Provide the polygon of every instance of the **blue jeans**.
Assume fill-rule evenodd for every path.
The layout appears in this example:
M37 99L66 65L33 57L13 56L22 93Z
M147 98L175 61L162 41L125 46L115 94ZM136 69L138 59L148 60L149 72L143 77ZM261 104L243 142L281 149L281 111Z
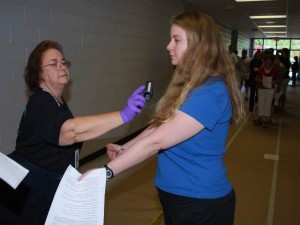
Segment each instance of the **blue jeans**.
M165 192L157 188L161 204L163 209L165 222L166 225L233 225L234 221L234 216L236 199L234 189L230 193L223 197L214 199L203 199L180 196Z

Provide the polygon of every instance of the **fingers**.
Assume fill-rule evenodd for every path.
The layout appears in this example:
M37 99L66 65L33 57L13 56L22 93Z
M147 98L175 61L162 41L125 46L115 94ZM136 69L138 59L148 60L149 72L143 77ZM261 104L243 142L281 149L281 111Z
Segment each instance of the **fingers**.
M132 95L132 96L136 95L140 95L145 88L145 85L140 86L138 89L136 89Z
M146 99L142 96L140 95L141 93L145 88L145 86L143 85L136 89L132 95L128 98L127 103L124 109L120 111L121 117L124 123L126 123L134 119L135 115L141 113L141 108L143 108L146 102Z
M120 147L120 145L116 144L115 144L110 143L106 145L106 148L107 150L118 151L118 150Z
M113 150L113 146L115 145L110 143L106 145L106 149L109 150Z
M137 95L133 97L129 100L131 102L127 105L129 105L131 111L133 111L135 113L139 114L141 113L141 109L145 106L146 102L146 100L143 96L139 95Z
M108 154L108 156L110 160L115 160L113 159L117 158L119 153L113 152L112 152Z
M136 106L136 103L141 103L145 104L146 100L145 99L142 95L138 94L134 95L133 95L127 100L131 103L129 104L135 104Z
M92 170L95 170L93 169L87 171L77 178L78 182L79 181L83 179L87 176L89 175L87 174L90 174Z
M119 154L121 154L123 150L123 146L122 145L112 144L108 144L106 145L107 153L108 157L112 160L116 158Z

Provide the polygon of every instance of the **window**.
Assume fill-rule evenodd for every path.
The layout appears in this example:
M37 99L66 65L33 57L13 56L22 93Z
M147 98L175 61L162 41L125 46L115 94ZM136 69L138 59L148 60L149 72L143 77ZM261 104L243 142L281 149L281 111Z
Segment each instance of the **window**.
M291 41L291 49L299 49L300 51L300 40L294 39L292 40Z
M300 38L296 39L284 38L276 40L271 38L265 38L261 39L253 39L253 56L258 49L259 49L263 51L269 49L273 49L275 56L282 48L286 48L290 50L290 61L292 64L295 60L294 59L295 56L298 56L300 59ZM290 72L290 77L291 75L291 70Z
M279 39L276 43L275 39L269 38L264 38L262 39L254 39L253 42L253 54L259 49L263 51L269 49L274 49L274 54L275 54L280 50L283 48L286 48L290 50L290 59L292 63L294 60L294 56L298 56L300 59L300 39L291 39L287 38L283 39Z
M265 38L264 43L263 49L268 50L266 49L271 49L276 50L276 41L273 39L266 39Z
M254 45L253 43L254 49L255 50L259 50L263 49L263 39L254 39Z
M279 40L277 43L277 49L279 50L283 48L291 49L290 48L290 40L289 39L285 40L287 39L281 39L283 40Z

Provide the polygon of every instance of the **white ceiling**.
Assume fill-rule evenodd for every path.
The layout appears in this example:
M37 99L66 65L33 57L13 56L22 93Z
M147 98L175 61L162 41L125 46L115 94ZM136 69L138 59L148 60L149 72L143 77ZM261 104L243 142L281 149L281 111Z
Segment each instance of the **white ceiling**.
M249 16L260 15L287 15L287 18L283 19L271 19L275 23L271 25L286 25L286 28L276 28L276 31L284 31L288 32L285 34L287 38L300 38L300 0L279 0L271 1L249 2L235 2L235 0L184 0L191 5L200 10L205 12L219 22L231 27L232 30L237 30L249 38L260 38L267 37L266 35L280 36L283 35L278 33L274 34L265 34L264 31L275 31L275 28L268 30L262 28L258 28L258 25L268 25L266 22L271 20L262 19L260 20L251 20Z

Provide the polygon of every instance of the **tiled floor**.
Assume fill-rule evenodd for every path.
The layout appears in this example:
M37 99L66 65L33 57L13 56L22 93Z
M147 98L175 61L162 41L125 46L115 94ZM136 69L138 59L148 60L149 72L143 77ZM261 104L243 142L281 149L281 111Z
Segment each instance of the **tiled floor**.
M248 114L248 120L243 124L238 127L231 128L228 140L228 153L225 158L226 163L228 170L228 175L235 189L237 196L237 200L235 220L235 225L295 225L300 224L300 141L300 86L294 87L289 86L288 89L286 112L281 115L276 126L270 126L269 128L257 127L252 124L253 115ZM155 171L156 159L155 157L108 182L107 186L105 208L105 225L164 225L160 206L153 183L153 179ZM89 168L101 165L107 160L106 156L103 156L81 167L80 170L84 171Z

